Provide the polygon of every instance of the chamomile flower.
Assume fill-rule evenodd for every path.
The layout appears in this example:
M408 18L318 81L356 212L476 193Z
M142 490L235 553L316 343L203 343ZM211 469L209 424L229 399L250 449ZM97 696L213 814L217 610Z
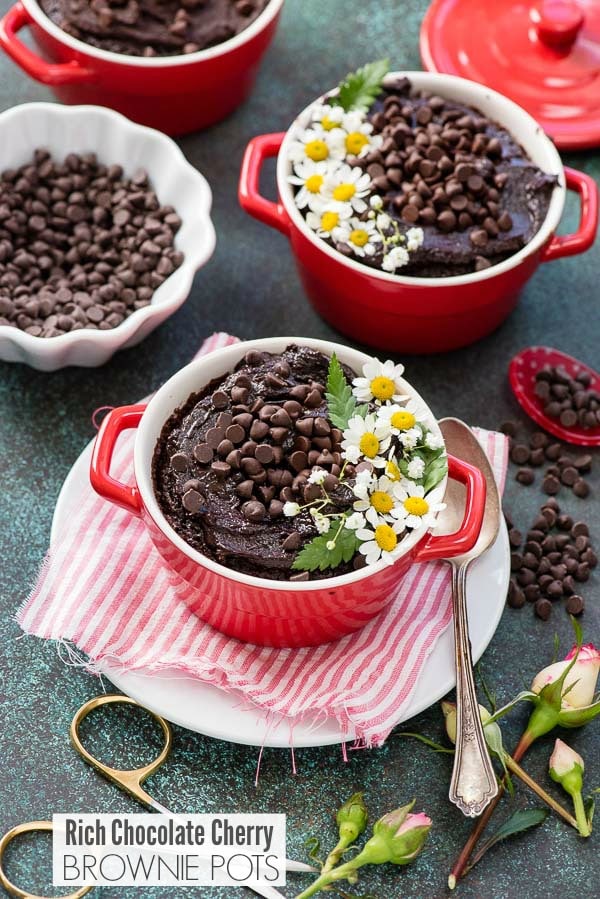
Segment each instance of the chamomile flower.
M400 381L404 372L404 366L389 360L383 363L377 359L373 359L363 365L363 376L353 380L353 393L359 402L370 402L374 401L379 405L383 402L398 402L407 398L401 394Z
M362 157L374 150L379 149L383 141L382 135L372 135L373 127L370 123L365 121L361 114L350 114L344 119L343 123L345 135L342 145L346 155Z
M381 244L382 238L372 221L361 221L355 218L344 221L336 228L333 234L334 240L341 243L347 244L356 255L362 257L374 255L379 244Z
M414 427L400 433L399 439L403 447L407 450L411 450L418 446L423 438L422 430L418 427Z
M445 509L445 503L432 503L425 496L424 487L408 479L404 480L394 486L394 496L397 501L391 514L406 527L412 529L433 527L437 513Z
M363 197L368 195L371 183L370 176L357 167L352 167L346 164L340 164L336 169L329 172L323 186L323 194L326 200L332 200L344 203L349 203L355 211L360 214L367 209L367 205Z
M422 408L413 400L409 400L405 405L401 406L394 404L388 404L381 406L377 413L378 417L388 425L395 436L412 429L418 424L425 421L427 416L426 410Z
M381 560L391 565L403 551L397 536L404 531L405 527L403 521L397 520L392 523L378 523L372 530L361 528L356 531L356 535L359 540L363 541L359 547L359 552L365 556L367 564L373 564Z
M344 458L355 465L362 458L368 459L375 468L385 467L386 460L383 455L389 447L391 437L389 429L383 422L378 422L375 414L368 414L364 417L360 416L353 416L348 423L348 427L343 433L342 449Z
M437 435L432 432L428 432L425 437L425 445L428 449L433 450L438 450L443 448L444 444L443 438L439 435Z
M391 481L395 482L399 482L403 477L400 469L396 460L396 458L392 453L385 464L385 472L387 476Z
M422 228L416 227L411 227L406 233L406 247L409 252L413 252L419 248L423 244L424 238L424 233Z
M360 528L364 528L366 524L365 516L358 512L354 512L346 518L344 523L344 527L351 530L356 530Z
M357 499L353 504L354 511L365 513L366 520L373 526L385 521L390 521L389 516L393 509L395 501L393 492L394 484L387 476L383 476L374 479L370 488L365 488L361 485L354 485L354 493Z
M343 142L339 140L332 140L329 133L310 129L298 130L296 139L291 142L289 150L289 157L293 163L298 163L306 159L310 159L314 162L321 162L331 159L341 160L345 155Z
M355 486L359 487L361 490L368 491L373 483L374 477L373 472L367 469L363 469L356 473L355 480Z
M331 524L330 519L315 509L311 509L310 513L314 524L319 534L326 534L329 532Z
M345 221L351 217L352 211L352 207L348 204L339 203L332 201L325 206L318 212L309 211L306 216L306 221L309 227L316 232L318 236L326 238L331 237L334 231L340 227Z
M336 106L320 103L316 103L313 107L311 113L311 118L314 131L322 130L326 132L329 132L335 129L339 129L343 127L344 111L341 106Z
M324 161L316 162L311 159L306 158L294 166L294 173L288 177L288 181L299 189L295 195L296 206L300 209L307 208L316 211L323 205L324 195L324 187L326 178L337 164L331 161Z
M405 247L397 246L391 249L384 257L381 264L383 270L389 273L395 273L397 269L401 268L407 265L410 259L408 251Z

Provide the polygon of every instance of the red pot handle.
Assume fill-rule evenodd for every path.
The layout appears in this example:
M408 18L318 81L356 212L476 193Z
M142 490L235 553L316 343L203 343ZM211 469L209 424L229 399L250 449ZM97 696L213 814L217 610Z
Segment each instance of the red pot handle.
M119 482L110 475L110 468L116 442L122 431L137 427L147 406L142 404L116 408L111 411L104 419L96 438L90 468L90 480L93 488L101 496L118 505L137 516L141 516L142 504L137 487L128 486Z
M448 465L449 477L459 481L466 486L466 504L464 518L459 530L453 534L436 536L431 535L423 545L418 548L414 557L414 561L421 562L437 559L456 557L471 550L477 541L482 527L486 498L486 486L485 477L479 469L455 457L448 455Z
M573 234L561 236L554 236L542 252L541 261L544 262L581 253L589 249L594 242L598 224L598 187L592 177L580 171L565 167L566 188L579 194L581 211L578 230Z
M18 39L17 32L28 25L35 24L34 20L19 0L16 4L10 9L0 21L0 45L18 66L36 80L48 85L58 85L90 82L97 78L93 72L84 68L75 60L65 63L49 63L30 49Z
M290 229L288 216L282 204L269 201L261 195L259 187L261 170L266 159L277 155L285 136L285 132L259 136L251 140L246 149L243 160L240 176L238 192L239 201L243 209L258 220L288 235Z

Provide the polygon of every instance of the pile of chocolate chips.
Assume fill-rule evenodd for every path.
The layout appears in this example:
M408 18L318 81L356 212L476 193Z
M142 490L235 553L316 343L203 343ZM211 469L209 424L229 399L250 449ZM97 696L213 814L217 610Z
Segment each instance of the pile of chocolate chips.
M590 388L591 376L585 371L580 372L572 378L563 367L546 365L535 374L535 394L542 401L544 413L550 417L558 419L565 428L577 426L587 429L600 427L600 392Z
M496 164L503 156L503 148L500 139L485 134L491 122L473 110L467 113L440 97L422 95L422 101L416 105L414 97L407 103L408 79L404 79L394 91L388 91L381 110L373 113L370 118L375 133L384 135L381 148L354 162L365 167L371 177L375 189L383 195L384 206L393 208L403 221L412 225L434 225L442 232L469 230L470 241L474 248L483 247L503 231L510 231L513 223L509 213L500 209L501 192L508 178L507 172L497 171ZM489 266L490 262L482 257L477 262L476 270Z
M562 486L569 487L578 498L586 498L590 492L590 486L583 476L592 470L592 456L587 453L581 453L572 458L560 443L554 441L543 432L535 432L529 437L528 444L514 440L518 433L518 425L512 421L507 421L500 426L500 430L510 438L510 459L514 464L519 466L515 478L521 485L530 486L535 482L535 468L543 467L546 462L553 463L545 469L542 485L542 489L547 495L554 496L561 491Z
M542 507L526 537L522 552L523 534L513 526L512 519L505 512L511 548L511 570L513 574L509 587L507 602L512 608L520 608L528 601L534 604L535 615L546 621L551 615L554 603L564 598L566 610L569 614L579 615L584 611L585 601L578 592L579 586L589 579L591 570L599 563L590 541L588 527L583 521L575 522L571 516L560 513L560 508L555 498L550 498Z
M53 160L47 150L37 149L30 163L0 174L0 324L15 327L37 337L54 337L80 329L112 330L136 310L150 304L154 292L183 261L183 254L174 248L174 237L182 221L172 206L161 206L144 170L139 170L131 179L124 177L122 166L99 164L95 154L69 154L61 164Z
M87 43L113 52L146 57L193 53L228 40L248 26L267 5L268 0L90 0L39 0L42 9L62 30Z
M218 389L210 397L215 410L222 409L215 426L208 430L203 440L194 447L193 454L196 461L209 468L221 479L235 474L237 482L234 492L243 500L242 513L248 521L255 522L282 516L284 503L288 501L307 503L321 496L320 486L307 483L312 467L317 466L327 470L324 485L329 494L336 491L342 463L341 450L342 431L330 425L326 418L314 413L324 402L325 385L313 381L292 387L285 396L290 369L288 363L282 358L266 376L266 386L279 395L277 401L265 401L260 398L248 405L249 393L252 383L246 374L239 374L230 392ZM203 504L202 496L192 478L184 487L182 503L186 511L197 512ZM177 470L186 470L189 461L185 454L177 453L170 458L171 465ZM263 354L251 350L244 358L247 366L260 365L264 360ZM285 549L297 549L301 542L299 533L293 532L288 539L291 545Z

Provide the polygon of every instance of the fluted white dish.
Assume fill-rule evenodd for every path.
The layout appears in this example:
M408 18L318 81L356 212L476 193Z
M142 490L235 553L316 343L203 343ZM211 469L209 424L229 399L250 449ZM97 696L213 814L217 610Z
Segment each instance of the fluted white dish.
M117 350L135 346L179 308L188 297L195 273L209 260L214 250L216 238L210 215L212 195L208 182L185 158L175 142L160 132L134 123L109 108L90 106L64 106L48 103L31 103L17 106L0 114L0 171L22 165L30 160L35 149L45 148L60 162L70 153L96 152L100 163L122 165L126 176L130 176L139 168L145 168L161 205L173 205L183 222L175 237L175 247L184 254L183 264L157 288L149 305L135 311L115 328L108 330L81 329L53 338L35 337L12 326L0 326L0 360L22 362L40 370L51 371L70 365L92 367L104 364Z

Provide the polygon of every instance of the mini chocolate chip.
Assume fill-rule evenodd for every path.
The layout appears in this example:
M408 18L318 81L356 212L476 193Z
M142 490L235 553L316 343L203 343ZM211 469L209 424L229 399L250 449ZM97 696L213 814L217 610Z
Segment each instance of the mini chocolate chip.
M499 428L499 431L507 436L514 438L516 437L518 431L518 427L517 423L511 420L509 420L502 423Z
M517 472L516 476L516 480L523 485L530 485L534 483L535 477L533 470L530 468L520 468Z
M242 513L247 520L253 523L257 523L262 521L266 514L265 506L257 500L251 500L243 504L242 509Z
M295 551L300 547L302 540L301 535L296 531L292 531L285 539L282 545L283 550L287 552L291 552Z
M516 528L511 528L509 532L509 541L511 546L517 549L521 546L523 539L522 533Z
M274 443L279 444L283 443L288 433L288 429L281 427L274 427L270 429L270 436Z
M554 443L546 447L545 453L547 460L554 461L558 459L562 452L562 448L560 444Z
M238 484L235 489L238 496L239 496L243 499L249 499L252 495L254 488L254 484L252 480L245 480Z
M228 455L233 451L234 447L233 443L227 439L223 439L219 444L217 448L217 452L219 456L224 457Z
M230 441L235 445L240 444L245 440L246 433L243 427L240 424L236 423L229 426L226 431L226 438Z
M284 504L280 500L274 499L270 502L268 509L269 516L272 518L280 517L283 513Z
M273 448L268 444L262 444L256 447L255 453L255 457L260 463L264 465L269 464L274 461L274 457Z
M253 423L250 429L250 437L254 440L262 440L266 437L269 432L269 426L267 422L256 419Z
M535 467L539 467L543 465L545 460L545 456L543 448L532 449L529 461L531 465Z
M221 441L225 438L226 429L218 427L212 427L207 431L205 436L205 440L208 445L214 449L216 449Z
M557 599L563 596L563 585L561 581L555 579L547 586L545 591L548 596L553 599Z
M529 602L534 602L538 600L541 596L541 592L540 588L538 584L531 584L524 588L525 599Z
M568 599L566 603L566 609L569 614L576 616L580 615L584 611L585 605L583 598L577 594L572 594Z
M592 466L592 456L587 454L577 457L573 462L574 467L581 473L586 473L590 471Z
M188 489L184 494L182 500L182 504L187 511L193 514L197 513L202 506L203 499L201 494L196 489Z
M308 408L317 408L322 404L323 400L322 394L316 389L312 389L306 397L304 401L304 405Z
M187 454L182 452L178 452L170 457L170 462L171 466L175 471L182 472L186 471L188 469L190 460Z
M588 483L584 479L580 478L575 481L573 488L573 492L577 497L582 498L586 498L590 492L590 488Z
M211 399L213 406L217 409L221 409L226 408L229 403L229 398L225 392L221 390L216 390L212 395Z
M224 478L231 473L231 466L225 461L216 461L211 464L211 470L220 478Z
M554 475L549 475L544 478L542 485L542 488L545 493L549 495L553 495L557 494L560 490L560 481Z
M530 450L525 444L515 444L512 448L510 453L511 459L515 464L522 465L528 462L530 457Z
M540 619L545 621L548 620L552 612L552 605L549 599L541 598L536 601L534 608L535 613Z

